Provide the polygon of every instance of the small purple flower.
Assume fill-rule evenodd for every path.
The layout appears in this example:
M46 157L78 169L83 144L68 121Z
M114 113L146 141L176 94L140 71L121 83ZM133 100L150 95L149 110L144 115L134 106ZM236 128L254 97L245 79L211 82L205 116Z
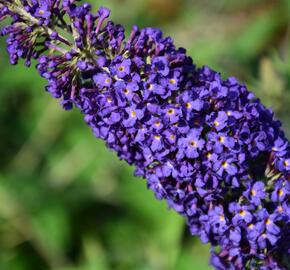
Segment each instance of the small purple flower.
M135 95L136 91L139 90L138 84L136 82L132 82L126 83L123 81L117 81L114 85L115 89L118 91L118 94L121 99L125 99L131 101Z
M215 82L214 80L210 86L210 89L213 94L214 97L216 98L220 98L224 97L228 94L228 90L227 88L222 86L220 82L217 79Z
M180 72L174 72L174 75L169 79L165 79L167 80L166 83L167 88L168 88L173 91L174 91L178 90L179 84L179 82Z
M222 233L227 230L228 226L227 225L227 221L223 210L222 207L218 206L217 206L211 210L209 210L208 214L209 218L209 222L213 225L213 231L216 233Z
M137 143L143 144L141 143L143 143L145 139L147 134L148 134L148 129L145 127L143 126L139 128L138 129L136 133L134 141Z
M138 109L136 106L132 106L125 109L125 110L127 114L127 120L126 118L123 122L123 125L126 127L131 127L135 125L136 121L142 119L144 115L144 113L142 109Z
M284 159L282 163L283 165L284 170L288 171L289 173L290 169L290 158L285 158L287 159Z
M150 175L150 177L148 177L148 184L147 182L148 188L149 188L153 190L157 199L159 199L159 200L165 197L166 196L166 192L164 188L162 186L157 176L153 175Z
M180 138L178 142L179 150L178 155L177 153L178 158L183 158L181 157L185 156L188 158L194 158L198 157L199 153L198 151L202 149L203 149L205 142L204 140L200 138L201 131L197 129L192 129L188 134L186 138Z
M208 133L208 139L214 143L213 149L215 153L222 153L224 149L224 147L226 147L230 149L233 149L235 145L235 141L233 137L228 136L228 135L229 134L220 132L220 133L219 133L212 132Z
M166 58L167 57L160 56L158 57L153 58L152 65L152 67L153 71L158 73L162 75L163 76L167 76L169 74L169 70L168 61Z
M159 131L163 129L164 126L162 122L162 119L155 117L151 117L149 123L148 121L148 125L152 125L151 126L155 131Z
M162 96L165 95L167 90L158 82L156 78L157 76L156 74L152 74L148 76L147 80L143 82L143 86L144 90L143 95L144 99L147 99L155 94L162 95Z
M234 162L236 160L230 157L228 158L223 158L218 160L213 166L214 170L216 171L218 175L222 176L225 172L230 175L232 176L236 174L238 170L238 169Z
M259 222L262 224L267 232L268 233L274 235L278 235L280 231L280 229L275 223L278 216L276 215L278 214L269 214L267 210L266 209L262 209L258 212L257 217L263 221Z
M51 16L50 7L46 0L42 0L38 1L40 2L39 6L36 10L34 15L37 17L44 18L46 19L50 17Z
M235 227L230 230L229 239L231 240L234 245L238 246L241 240L242 236L241 234L242 234L240 227Z
M163 142L163 138L162 135L158 134L153 134L151 137L151 147L150 147L153 152L156 152L162 150L164 146Z
M166 129L163 133L164 136L168 144L173 145L175 145L177 139L176 132L172 130Z
M273 245L277 242L278 238L273 235L269 233L265 232L264 232L258 237L257 241L259 248L264 249L268 248L267 247L267 240Z
M234 217L233 217L232 221L234 225L238 225L244 222L244 223L248 224L252 221L253 217L252 215L246 206L241 206L240 204L236 203L231 203L229 207L230 212L234 213Z
M261 200L265 199L266 197L265 186L263 182L259 181L257 182L255 182L253 186L248 189L248 190L244 192L244 196L248 198L253 204L257 205L257 206L261 204Z
M112 112L108 118L103 120L108 124L111 125L118 123L121 119L121 117L120 113L116 112Z
M112 83L112 80L108 74L104 73L97 73L97 74L93 76L93 79L96 85L103 87L110 87Z
M193 111L201 111L204 105L204 102L199 98L193 95L192 97L192 93L186 91L186 92L183 93L180 99L180 102L183 107L183 108L187 115L187 117L190 117L190 113Z
M275 188L271 195L271 200L274 202L278 202L278 201L282 202L289 196L290 192L290 186L289 181L278 180L275 184Z
M124 60L120 63L116 65L116 73L119 78L123 78L127 75L130 74L131 61L130 59L126 59Z
M281 156L282 157L287 153L287 149L289 146L289 142L285 139L281 138L283 137L279 137L275 140L273 148L272 149L275 153L277 156Z
M179 121L179 118L181 114L180 109L174 106L168 106L163 109L164 117L164 119L168 121L169 122L171 123L169 124L173 124Z
M290 204L289 206L287 202L286 202L281 203L283 204L278 204L274 212L277 216L277 220L282 219L286 219L287 221L289 214L290 216Z
M216 118L214 119L213 124L213 125L217 131L219 131L226 127L228 118L228 114L227 116L226 112L220 111L222 112L218 112L218 114Z

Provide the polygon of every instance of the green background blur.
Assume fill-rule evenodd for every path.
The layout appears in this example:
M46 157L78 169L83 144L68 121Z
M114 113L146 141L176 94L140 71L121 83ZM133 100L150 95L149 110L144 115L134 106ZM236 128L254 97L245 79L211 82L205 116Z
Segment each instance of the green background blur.
M146 189L145 181L132 177L133 170L123 162L118 161L114 153L108 151L102 142L95 139L77 110L66 112L43 89L45 83L33 68L28 70L21 64L15 67L9 66L3 38L0 42L0 270L105 270L109 269L128 270L202 270L211 269L208 265L208 246L201 245L197 239L190 236L183 219L174 212L168 210L166 204L155 199L152 193ZM126 25L128 30L132 25L161 27L167 35L172 35L177 45L185 47L198 65L206 64L222 72L223 76L234 75L246 83L267 106L271 106L282 121L289 138L290 129L290 1L245 0L241 1L219 0L112 0L102 1L92 0L95 10L101 4L111 8L113 21Z

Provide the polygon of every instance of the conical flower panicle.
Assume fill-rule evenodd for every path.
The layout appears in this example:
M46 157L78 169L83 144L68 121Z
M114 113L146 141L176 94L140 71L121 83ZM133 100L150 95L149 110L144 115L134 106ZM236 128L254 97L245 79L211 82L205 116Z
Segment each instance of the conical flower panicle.
M191 234L199 236L202 242L213 244L211 264L217 269L288 269L290 258L290 245L288 239L290 223L289 195L290 191L290 148L279 121L275 120L272 111L264 107L245 86L232 77L223 80L220 74L207 67L196 68L184 49L175 47L171 38L164 38L161 30L150 28L138 29L135 25L126 41L123 27L106 20L111 12L103 7L94 15L89 4L76 5L76 1L45 0L0 0L0 21L9 16L14 20L2 29L2 35L8 35L7 48L12 64L16 64L19 58L24 58L29 66L31 57L38 59L37 69L48 82L46 89L56 98L60 98L64 109L70 109L74 106L79 108L96 136L106 141L108 147L116 152L120 158L135 166L135 174L146 179L148 187L154 191L157 199L167 199L168 205L186 218ZM65 30L69 39L60 35ZM64 16L70 20L67 24Z

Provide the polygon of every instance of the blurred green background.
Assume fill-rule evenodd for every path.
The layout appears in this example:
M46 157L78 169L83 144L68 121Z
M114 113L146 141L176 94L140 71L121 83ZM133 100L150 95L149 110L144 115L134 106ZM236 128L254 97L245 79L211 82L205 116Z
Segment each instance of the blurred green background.
M43 89L45 83L33 68L28 70L21 65L15 67L9 66L3 38L0 42L0 238L0 270L134 270L202 270L211 269L208 265L208 246L201 245L198 239L191 237L182 218L172 211L168 211L166 204L155 199L152 193L146 189L145 181L132 177L132 169L105 148L104 143L95 139L78 111L66 112ZM245 0L241 1L219 0L111 0L104 1L91 0L95 10L101 4L111 8L113 21L126 25L128 30L134 23L141 27L150 26L162 28L166 35L173 36L177 45L185 47L198 65L206 64L222 72L223 76L234 75L246 83L267 106L272 106L290 138L290 0Z

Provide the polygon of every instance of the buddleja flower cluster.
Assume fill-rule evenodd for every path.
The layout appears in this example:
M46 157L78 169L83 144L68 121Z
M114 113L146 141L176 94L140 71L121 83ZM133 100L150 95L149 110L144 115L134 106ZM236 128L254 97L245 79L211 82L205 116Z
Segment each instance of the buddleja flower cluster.
M95 15L88 3L78 4L73 0L0 0L0 21L8 17L13 21L1 30L1 35L7 35L7 47L11 64L16 64L19 58L24 58L26 65L30 65L32 57L38 60L37 68L41 76L47 80L46 90L60 100L64 109L79 108L96 136L106 141L108 147L116 152L118 156L136 167L136 175L147 179L147 186L154 191L157 198L167 200L169 206L185 217L192 234L200 237L201 241L212 245L212 265L217 269L289 269L290 255L290 145L280 127L281 123L273 118L273 112L262 105L258 99L233 77L223 80L220 74L207 67L197 68L183 48L175 48L171 37L164 38L160 30L151 28L139 29L134 26L129 37L125 41L124 28L109 21L105 22L110 13L108 9L101 7Z

